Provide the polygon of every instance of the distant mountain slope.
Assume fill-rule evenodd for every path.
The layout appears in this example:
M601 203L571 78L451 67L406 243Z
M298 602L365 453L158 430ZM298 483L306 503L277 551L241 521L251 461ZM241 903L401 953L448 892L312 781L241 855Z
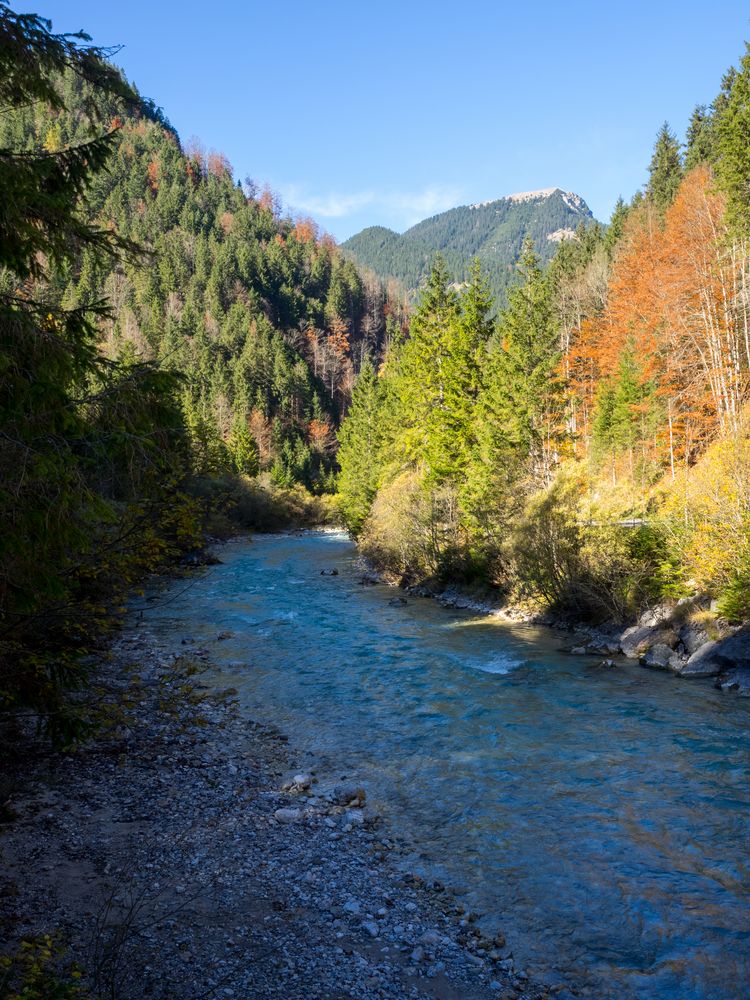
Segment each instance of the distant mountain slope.
M515 194L493 201L454 208L419 223L400 235L392 230L378 226L366 228L342 244L343 249L382 278L395 278L411 292L417 289L428 273L435 253L440 250L457 281L465 281L472 257L479 257L486 271L493 293L502 301L508 286L512 281L524 238L528 235L533 239L540 257L546 262L551 258L559 241L572 235L578 226L596 224L591 211L581 196L555 188L549 189Z

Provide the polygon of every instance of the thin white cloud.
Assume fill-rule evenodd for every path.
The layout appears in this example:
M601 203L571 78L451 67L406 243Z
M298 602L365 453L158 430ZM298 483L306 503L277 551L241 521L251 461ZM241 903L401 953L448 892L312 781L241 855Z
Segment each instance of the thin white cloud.
M376 199L375 193L367 191L349 194L332 192L321 196L306 192L302 187L293 184L280 187L279 192L285 204L296 210L327 218L341 218L352 214L373 203Z
M377 192L370 190L355 192L331 192L321 195L311 193L299 184L280 185L279 192L284 202L290 209L326 219L346 218L368 207L372 209L373 223L379 222L378 216L387 216L389 222L395 219L407 227L425 218L460 204L462 193L460 189L444 185L430 185L418 191L413 192L395 191Z
M441 185L432 185L419 192L408 194L394 192L383 197L383 203L392 210L403 213L408 223L413 224L420 220L457 206L461 200L461 191L457 188Z

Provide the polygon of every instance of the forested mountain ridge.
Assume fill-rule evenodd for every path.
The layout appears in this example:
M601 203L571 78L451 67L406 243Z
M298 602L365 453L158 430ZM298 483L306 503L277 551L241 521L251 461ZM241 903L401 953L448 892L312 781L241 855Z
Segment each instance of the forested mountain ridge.
M70 70L58 79L63 109L39 105L14 110L0 119L0 147L53 152L84 144L92 134L83 108L93 100L110 124L114 148L105 170L93 179L86 192L87 215L146 250L149 260L110 261L89 250L55 276L61 303L70 308L105 298L113 313L102 327L103 349L112 358L124 352L137 358L157 359L186 378L182 402L200 468L215 472L225 467L252 473L269 470L280 485L298 482L315 491L333 488L334 430L349 394L355 364L363 352L377 352L385 334L387 314L396 313L377 282L365 282L356 268L309 219L283 218L278 201L268 189L259 191L252 181L236 182L226 158L195 143L185 146L156 105L139 97L128 108L102 96Z
M584 200L577 195L558 188L513 194L496 200L454 208L422 221L401 234L380 226L369 227L344 242L342 248L384 280L395 279L413 295L424 282L431 268L435 253L440 252L455 282L467 282L472 260L477 257L482 264L492 295L503 304L507 290L514 279L524 240L530 238L535 244L540 259L545 263L552 258L560 241L572 237L579 226L594 226L596 222Z

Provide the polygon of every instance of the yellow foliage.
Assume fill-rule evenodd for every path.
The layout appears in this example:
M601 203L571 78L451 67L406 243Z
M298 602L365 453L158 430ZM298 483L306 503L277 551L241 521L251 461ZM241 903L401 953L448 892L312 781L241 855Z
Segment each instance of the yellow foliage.
M715 441L693 468L682 472L666 490L660 513L669 526L674 543L678 547L686 569L698 589L716 592L726 585L748 550L750 518L750 426L746 417L739 432Z

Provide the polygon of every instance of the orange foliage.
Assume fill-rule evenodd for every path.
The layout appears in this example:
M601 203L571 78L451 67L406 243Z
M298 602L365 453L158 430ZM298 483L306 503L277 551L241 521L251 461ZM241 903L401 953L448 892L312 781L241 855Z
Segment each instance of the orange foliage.
M208 154L206 164L206 168L208 173L218 178L222 178L225 174L231 176L232 172L231 165L226 157L221 153L213 151Z
M261 210L275 214L275 201L273 193L267 183L263 188L258 203Z
M331 322L331 327L327 339L329 347L338 358L342 359L348 355L350 348L349 330L347 324L340 317L335 317Z
M152 160L149 164L147 170L147 182L150 189L154 194L158 191L160 171L159 165L156 160Z
M308 427L309 441L312 449L322 454L331 451L335 444L335 437L330 423L324 420L312 419Z
M315 241L318 234L318 228L315 222L310 218L301 218L297 220L293 230L293 235L298 242L307 243Z
M746 374L750 361L750 350L744 334L748 317L747 299L741 294L747 267L747 249L730 244L724 224L724 200L713 188L710 169L702 165L687 175L663 221L647 202L631 212L620 252L611 273L606 307L602 314L584 321L565 359L578 409L578 425L587 435L598 384L616 373L625 349L630 350L638 362L643 383L649 383L663 401L669 426L660 437L674 464L675 455L689 460L719 426L723 431L735 426L747 388Z

